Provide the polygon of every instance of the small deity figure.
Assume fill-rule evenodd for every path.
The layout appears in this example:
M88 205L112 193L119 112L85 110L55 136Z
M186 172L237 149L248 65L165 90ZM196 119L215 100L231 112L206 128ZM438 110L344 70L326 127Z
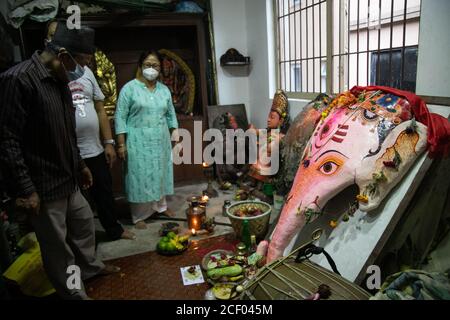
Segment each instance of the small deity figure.
M235 183L239 178L242 172L246 166L245 164L238 164L237 161L238 157L237 138L232 141L227 141L226 139L223 148L224 164L218 165L217 166L219 177L220 182L226 182L226 181ZM214 127L219 129L224 137L226 137L226 131L231 129L232 130L244 129L236 117L236 116L229 112L227 112L216 118L214 122ZM226 158L230 159L232 158L235 160L234 163L228 163ZM234 155L227 154L231 152ZM229 145L230 142L234 145Z
M277 90L274 97L272 106L267 119L266 139L258 139L258 155L256 163L252 164L243 180L243 184L260 191L263 189L263 185L267 183L271 183L272 178L276 175L272 167L271 163L265 163L268 161L262 161L262 158L269 159L274 151L279 149L280 142L285 135L289 127L290 122L289 120L288 99L285 93L281 90ZM255 126L251 124L248 129L255 130L258 137L261 137L261 130L255 128ZM259 197L256 193L255 195Z

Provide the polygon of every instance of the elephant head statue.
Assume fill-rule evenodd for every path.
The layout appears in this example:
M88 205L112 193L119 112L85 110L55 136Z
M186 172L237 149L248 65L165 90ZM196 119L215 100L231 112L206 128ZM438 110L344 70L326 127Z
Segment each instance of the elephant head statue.
M356 183L361 191L357 198L361 211L367 212L376 208L408 171L419 155L425 151L427 146L427 126L415 121L408 100L395 95L378 90L371 91L367 90L356 96L349 91L337 96L329 106L323 111L320 119L305 149L291 190L286 199L279 221L274 230L267 254L267 263L281 256L293 237L305 225L321 215L327 202L346 188Z

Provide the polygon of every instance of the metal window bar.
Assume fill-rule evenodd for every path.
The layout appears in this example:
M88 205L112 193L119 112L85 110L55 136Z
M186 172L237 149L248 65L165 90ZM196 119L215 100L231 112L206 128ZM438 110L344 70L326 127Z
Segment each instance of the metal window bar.
M289 60L292 60L291 53L292 50L291 45L292 45L291 40L291 16L290 12L291 6L290 4L291 0L287 0L288 4L288 30L289 48ZM290 61L289 64L288 68L289 74L289 91L292 91L292 64Z
M323 5L319 4L319 56L322 56L322 27L321 29L322 22L321 17L322 19L322 9L321 11L322 6ZM319 85L320 93L322 93L322 72L321 74L322 66L322 60L320 57L319 62Z
M360 51L355 51L347 53L338 54L334 54L333 57L343 56L348 55L353 55L362 54L371 53L374 51L372 50L362 50ZM394 51L396 50L400 50L404 47L402 46L396 46L398 47L394 47L385 49L381 49L381 52L385 52L391 49ZM406 49L410 48L417 47L417 44L412 44L414 45L405 45L404 48ZM376 52L378 51L376 50L375 50Z
M294 14L294 56L296 60L297 58L297 35L296 31L297 27L296 21L297 23L297 17L295 13ZM298 76L297 73L297 60L294 65L294 80L295 78L296 80ZM294 89L293 91L297 92L298 90L297 85L297 81L295 80L294 83ZM295 0L293 0L294 10L295 12L296 7Z
M403 40L402 60L401 67L401 84L403 84L404 80L404 72L405 60L405 56L406 36L406 30L407 12L407 8L408 0L404 0L404 6L403 25Z
M391 49L389 56L389 86L392 86L393 83L392 78L392 55L393 39L394 13L394 0L391 0L391 13L390 32L390 51Z
M283 69L282 73L283 77L283 87L286 87L286 81L285 66L284 61L286 61L285 50L285 28L284 24L285 22L285 18L282 18L282 23L280 24L280 28L282 28L283 32L282 44L284 48L283 49L283 57L281 61L283 62ZM285 0L281 0L279 1L283 1Z
M308 14L309 10L307 8L305 13L306 15L306 56L309 57L309 45L308 47L309 41L309 34L308 30L309 30L308 18ZM307 77L306 86L306 92L309 92L309 62L307 62L306 65L306 79Z
M330 64L327 68L327 81L326 92L333 91L333 64L339 63L339 89L342 89L342 82L350 87L351 76L354 71L350 68L352 57L356 57L356 84L360 86L361 74L364 68L359 61L365 57L367 70L365 84L380 84L381 77L386 77L387 85L393 85L393 52L399 49L401 53L401 71L398 76L402 86L406 71L405 55L408 48L417 47L418 44L406 45L408 14L408 0L404 0L403 13L403 20L395 18L401 16L397 13L394 18L395 0L391 0L390 17L386 17L389 9L383 14L384 9L381 0L378 0L378 32L377 45L373 50L370 44L372 38L371 13L371 7L376 4L376 0L367 0L367 14L365 18L361 16L361 0L347 0L347 22L348 26L347 35L342 35L345 13L339 17L339 49L338 54L334 54L332 48L327 48L326 54L322 55L322 4L331 8L327 8L327 34L333 19L332 1L323 0L316 3L312 0L293 5L286 10L286 3L281 0L277 0L278 16L277 28L280 35L280 28L283 28L285 36L283 40L279 36L278 43L278 53L280 57L279 65L284 74L284 86L295 92L315 92L318 88L323 92L322 79L322 60L324 59ZM387 50L383 47L383 52L389 51L389 74L381 74L382 28L390 35L389 46ZM395 24L403 23L403 30L402 37L398 43L395 39L395 48L393 33ZM363 22L361 18L366 19L366 50L360 49L361 35ZM357 21L352 27L351 10L354 4L357 8ZM297 72L301 80L297 88L298 83L291 75L288 86L286 77ZM287 54L284 46L288 37L294 44ZM329 34L327 40L327 46L333 43L333 35ZM300 71L290 70L293 64L300 67ZM378 51L377 59L370 59L371 54ZM352 43L351 32L356 32L356 40ZM347 62L347 76L341 67ZM319 85L316 84L316 75L319 75ZM294 20L294 30L291 32L292 20ZM348 43L342 42L342 37L346 37ZM300 41L299 54L297 48L297 41ZM357 49L351 50L355 41ZM376 65L370 65L370 61L375 61ZM317 37L320 43L316 49ZM297 12L299 16L290 17ZM319 59L319 68L315 65ZM303 38L307 38L303 46ZM297 29L297 20L299 20L299 26ZM351 30L355 25L357 30ZM289 30L285 30L288 23ZM290 38L294 33L294 40ZM315 17L318 10L319 16ZM319 27L315 28L318 21ZM319 34L315 35L318 28ZM307 81L302 81L304 76ZM340 6L343 0L339 0ZM313 44L312 53L310 48ZM299 32L299 39L296 38ZM312 85L309 83L312 78ZM320 8L315 8L318 4ZM284 53L282 58L280 53ZM337 57L339 61L335 61Z
M327 58L320 53L317 54L315 29L317 6L321 12L321 5L327 3L327 0L323 0L319 1L309 0L302 7L303 1L297 6L294 1L292 6L281 0L277 0L278 15L277 20L277 29L279 33L278 41L279 47L279 63L280 85L291 92L315 92L318 87L316 85L316 73L319 72L319 79L321 79L321 69L320 60ZM306 77L306 81L300 81L300 88L295 88L293 84L292 66L300 65L300 79L303 79L303 73ZM320 52L321 50L322 32L321 23L321 14L318 19L319 23L319 30ZM297 54L297 33L299 33L300 49L300 60ZM297 12L299 16L300 26L298 31L296 27L297 23L297 16L290 17ZM286 53L286 40L289 44L289 53ZM283 29L284 39L281 39L280 29ZM318 71L315 64L319 58L319 66ZM303 34L305 37L305 46L303 46ZM294 29L292 32L292 21L294 21ZM307 52L303 58L303 50ZM291 49L292 43L295 48ZM295 36L292 41L292 34ZM313 30L311 30L311 22ZM285 29L289 26L289 30ZM291 57L293 53L295 57ZM287 78L289 75L289 83ZM310 85L311 79L313 83ZM305 26L302 25L305 21Z
M356 73L357 71L356 83L358 86L359 82L359 58L360 40L359 30L360 20L360 0L358 0L357 3L357 53L358 51L357 58L357 62Z
M282 19L283 25L282 23L283 31L284 38L283 41L285 45L285 36L286 38L285 31L286 33L285 27L285 23L286 21L284 13L285 13L285 9L284 4L285 6L285 0L281 0L282 4L282 9L283 15ZM284 83L284 87L287 87L286 76L286 63L283 64ZM284 57L283 61L286 61L286 48L284 45Z
M277 34L278 42L278 49L277 47L279 66L279 74L281 71L281 45L280 26L281 21L279 17L276 21ZM277 15L279 16L280 14L280 0L277 0L276 3ZM282 86L281 83L281 74L278 75L279 80L278 80L280 87Z
M370 52L369 54L370 48L370 8L371 0L368 0L367 15L367 49L368 53L366 53L367 62L367 75L366 84L368 87L369 83L369 75L370 71L369 60Z
M303 52L302 31L302 20L301 3L303 2L300 2L299 18L300 22L299 23L300 29L299 34L300 32L300 65L301 67L300 72L301 72L300 76L301 80L301 84L300 91L303 92L304 90L304 86L303 75L304 69L302 64Z
M315 57L315 18L315 6L312 6L312 28L313 26L312 39L313 50L312 52L313 58L316 58ZM315 59L314 59L313 60L313 85L312 92L315 92ZM314 3L314 0L311 1Z
M288 73L289 69L287 61L289 61L288 56L289 58L289 54L285 46L285 57L284 62L285 60L284 68L285 82L285 86L287 89L288 85ZM288 38L288 41L290 41L289 33L287 33L286 30L286 24L287 24L289 20L288 21L289 16L288 15L284 17L284 21L283 25L284 29L285 39ZM283 0L283 11L285 14L286 10L286 0ZM287 8L287 11L289 11L289 8ZM286 44L286 39L285 42ZM288 31L289 32L289 28Z
M329 94L333 92L333 84L334 74L332 57L333 55L333 35L334 21L333 12L332 1L328 1L326 4L327 27L326 25L327 45L326 52L327 58L326 75L327 73L326 84L326 90Z
M342 87L342 78L341 73L342 75L341 68L341 56L339 56L338 59L338 79L339 85L338 83L339 88L338 90L340 91ZM342 24L342 16L341 12L339 12L339 32L339 37L338 52L341 53L341 42ZM338 5L339 10L343 9L342 8L342 0L339 0L339 7Z
M379 17L378 36L378 57L380 57L381 49L381 22L382 16L381 18L382 8L382 0L379 0ZM380 74L381 70L380 65L380 59L377 59L377 70L376 81L375 85L379 83L380 79Z
M348 42L347 59L348 63L347 68L347 86L349 90L350 88L350 54L349 54L351 49L350 44L351 44L350 37L351 18L351 10L350 12L351 6L351 1L353 0L347 0L348 4L347 14L348 16L348 27L347 34Z

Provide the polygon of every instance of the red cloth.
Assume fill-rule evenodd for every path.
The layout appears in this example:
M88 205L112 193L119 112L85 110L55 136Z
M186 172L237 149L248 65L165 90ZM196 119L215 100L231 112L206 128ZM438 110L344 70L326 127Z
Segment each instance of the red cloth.
M370 86L366 87L356 86L350 90L353 95L357 96L364 91L375 91L380 90L406 99L410 104L416 120L428 127L428 146L429 156L433 158L436 157L444 157L449 155L450 151L450 122L445 118L436 114L430 113L424 101L419 97L413 93L388 87L378 86Z

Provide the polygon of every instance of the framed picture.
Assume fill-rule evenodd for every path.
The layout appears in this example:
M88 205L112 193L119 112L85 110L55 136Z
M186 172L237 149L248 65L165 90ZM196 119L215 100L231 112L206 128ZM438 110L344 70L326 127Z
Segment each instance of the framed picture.
M161 80L170 90L172 94L172 100L177 113L189 115L193 113L195 97L196 84L194 74L187 64L183 60L183 59L173 52L165 49L162 49L158 51L161 56Z
M229 126L231 126L227 129L231 129L236 123L238 128L242 129L245 131L248 127L249 123L248 122L246 110L244 104L236 104L234 105L224 105L208 106L208 122L209 128L223 129Z
M244 104L238 104L234 105L228 105L208 106L208 122L209 128L219 129L223 134L225 140L225 134L227 129L235 129L233 130L241 129L246 131L249 125L246 110ZM227 181L234 182L239 178L239 172L241 172L244 166L236 164L216 164L216 171L219 183ZM224 144L224 155L226 155L229 150L234 150ZM235 162L237 158L236 152L238 151L234 147L235 157Z

